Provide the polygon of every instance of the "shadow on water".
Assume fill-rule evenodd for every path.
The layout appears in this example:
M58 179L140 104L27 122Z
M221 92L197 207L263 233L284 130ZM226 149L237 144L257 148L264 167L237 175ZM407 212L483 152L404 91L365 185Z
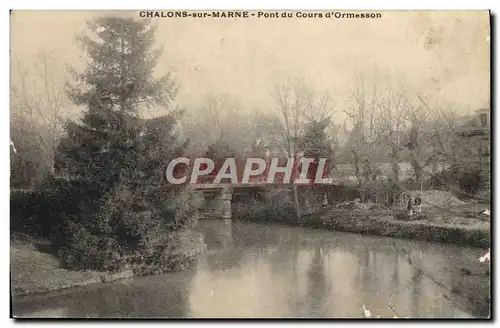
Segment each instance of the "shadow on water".
M183 272L153 277L145 277L109 284L103 284L72 289L65 292L19 299L14 306L16 314L22 316L109 317L285 317L362 317L362 306L366 305L374 313L384 317L402 316L417 317L458 317L487 316L489 307L489 277L483 274L485 269L476 263L483 250L448 245L374 237L309 229L242 223L218 220L199 221L196 230L203 234L204 249L196 266ZM464 276L462 268L470 268L470 274Z
M53 293L49 296L40 296L21 298L14 306L14 315L20 317L56 317L91 318L107 318L126 317L130 318L147 317L155 318L172 317L187 317L189 307L186 289L193 275L186 272L181 273L175 273L169 276L159 276L126 280L110 284L99 284L83 287L74 288L61 292Z

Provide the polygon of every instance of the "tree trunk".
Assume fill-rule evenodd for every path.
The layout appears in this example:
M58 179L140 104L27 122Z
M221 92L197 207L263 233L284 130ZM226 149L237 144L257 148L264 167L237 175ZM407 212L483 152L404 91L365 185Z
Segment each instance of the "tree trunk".
M353 155L353 159L355 172L356 178L358 182L358 189L360 200L360 202L364 203L365 201L365 194L364 187L363 178L361 175L360 165L358 155L354 150L352 151Z
M413 160L411 162L412 167L414 171L415 177L415 181L418 183L420 183L422 178L422 173L423 169L422 168L418 162L419 161Z
M414 172L415 176L415 181L418 183L420 183L422 178L423 168L419 161L419 158L415 150L413 150L412 149L411 154L410 164Z
M299 197L298 191L298 187L294 182L294 178L293 174L294 172L293 168L294 166L292 166L292 175L291 179L292 187L292 199L294 204L295 212L297 219L300 220L301 218L301 211ZM291 140L291 138L290 137L288 142L289 152L289 158L293 158L294 160L295 161L295 157L294 146ZM295 162L294 163L295 166Z
M392 174L389 192L389 197L388 202L389 200L389 206L394 204L394 199L397 192L399 179L399 169L398 150L398 146L393 141L391 156L391 160Z
M301 219L301 211L299 199L298 190L298 186L295 184L293 184L293 199L296 215L299 220Z

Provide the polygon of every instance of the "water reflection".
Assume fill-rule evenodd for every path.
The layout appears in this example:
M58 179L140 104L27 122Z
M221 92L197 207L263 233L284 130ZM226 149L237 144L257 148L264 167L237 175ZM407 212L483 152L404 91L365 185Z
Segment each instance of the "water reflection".
M197 228L204 236L204 251L195 267L187 271L158 277L148 277L110 284L74 289L64 293L15 300L15 314L21 316L116 317L361 317L363 304L383 317L392 317L395 310L399 316L422 317L468 317L488 314L488 277L479 272L484 269L475 265L483 250L461 248L456 246L380 238L315 230L214 221L202 221ZM479 267L478 275L465 277L460 268ZM426 273L419 272L422 267Z
M174 317L183 317L188 311L189 304L185 286L189 286L192 275L185 272L182 276L176 273L171 276L151 277L147 279L138 279L109 284L98 284L90 286L74 288L63 292L54 293L48 296L39 296L23 298L14 303L14 315L22 317L63 317L96 318L128 317L133 318L147 317L151 318Z

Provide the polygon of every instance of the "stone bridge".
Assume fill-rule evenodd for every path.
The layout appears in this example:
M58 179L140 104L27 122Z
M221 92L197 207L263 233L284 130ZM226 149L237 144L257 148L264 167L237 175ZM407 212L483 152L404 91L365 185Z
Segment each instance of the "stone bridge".
M253 194L253 195L266 192L270 188L277 188L290 190L293 184L282 184L284 183L271 184L264 182L237 184L193 184L192 186L195 191L202 195L205 201L204 208L202 212L202 218L212 218L228 220L232 219L232 201L234 195L247 194ZM320 191L320 194L326 196L324 191Z
M205 198L205 207L202 216L205 218L216 218L230 220L232 217L231 203L232 205L233 194L238 193L251 193L262 192L270 185L264 182L260 183L232 184L213 184L209 183L205 184L195 184L191 186Z

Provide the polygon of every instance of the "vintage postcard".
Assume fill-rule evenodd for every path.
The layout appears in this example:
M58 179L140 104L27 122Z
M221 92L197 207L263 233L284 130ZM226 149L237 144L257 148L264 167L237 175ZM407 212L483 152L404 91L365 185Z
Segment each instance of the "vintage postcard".
M490 228L491 172L491 15L489 11L355 11L333 10L140 10L118 11L11 11L10 160L10 280L13 318L365 318L491 318Z

